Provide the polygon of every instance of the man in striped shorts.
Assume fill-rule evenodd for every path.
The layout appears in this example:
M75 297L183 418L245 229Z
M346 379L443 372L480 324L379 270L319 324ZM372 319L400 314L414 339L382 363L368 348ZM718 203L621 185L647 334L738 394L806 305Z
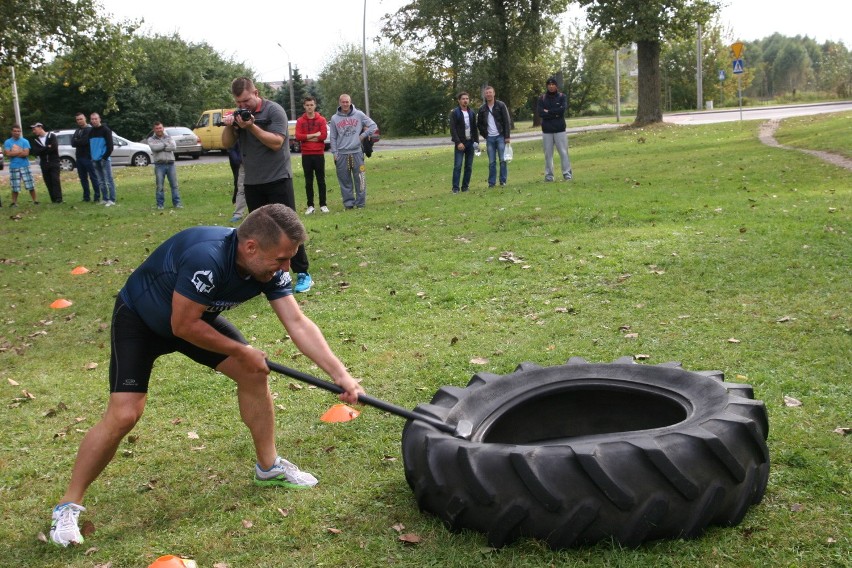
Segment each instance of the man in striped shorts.
M11 131L12 136L4 142L4 153L7 158L11 158L9 166L10 183L12 191L12 202L10 207L17 207L18 194L22 184L29 192L34 205L38 205L33 178L30 170L28 157L31 149L29 141L22 137L22 130L20 125L14 124Z

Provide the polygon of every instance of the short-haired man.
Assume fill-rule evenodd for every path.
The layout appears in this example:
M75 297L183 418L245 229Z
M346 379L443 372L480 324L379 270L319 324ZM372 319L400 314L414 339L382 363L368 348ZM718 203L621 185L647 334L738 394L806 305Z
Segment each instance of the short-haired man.
M328 213L325 173L325 141L328 136L328 128L326 119L316 110L316 99L310 95L304 98L303 107L305 111L297 120L295 131L296 139L301 143L301 157L304 174L307 203L306 215L314 214L315 208L313 183L316 176L320 209L324 213Z
M75 117L77 127L74 132L71 139L71 144L75 149L75 161L77 172L83 191L83 197L82 201L87 202L93 201L96 204L100 202L100 190L99 183L92 165L91 154L89 143L89 135L91 128L87 122L86 116L83 112L78 112ZM92 200L90 192L90 182L94 195Z
M545 159L545 182L554 182L553 159L554 146L560 155L563 179L567 181L572 179L572 171L568 151L567 130L565 118L565 113L567 109L567 96L559 91L556 77L549 77L546 83L546 92L539 97L537 111L541 119L542 136Z
M238 77L231 82L231 93L239 110L247 111L245 119L238 113L222 117L226 127L222 132L223 147L229 148L239 141L244 173L244 191L247 208L250 212L268 203L282 203L295 211L296 207L292 177L291 158L288 141L289 127L286 112L278 103L261 97L252 80L246 77ZM309 271L308 257L303 246L301 244L292 260L292 267L297 274L296 293L307 292L313 284Z
M152 152L155 171L156 192L155 196L156 206L158 210L164 209L164 178L168 177L171 193L172 206L177 209L183 208L178 185L174 152L177 144L165 130L163 125L159 120L153 123L153 133L146 141Z
M11 130L11 137L4 141L4 154L9 160L9 175L12 194L10 207L17 207L18 194L22 185L29 191L33 204L38 205L39 203L36 198L35 185L29 165L29 156L31 148L29 141L22 137L22 130L20 125L14 124Z
M30 126L35 137L32 144L32 153L39 158L42 176L52 203L63 203L60 175L60 169L58 147L58 142L55 134L46 130L40 121Z
M504 156L506 145L510 144L511 128L511 120L507 106L495 97L495 89L491 86L487 86L484 91L485 102L478 111L477 122L480 133L486 141L489 162L488 187L494 187L497 181L497 162L499 158L499 181L501 187L507 183L508 168Z
M339 95L339 108L329 121L329 132L330 150L334 158L344 208L348 210L354 207L363 208L366 204L366 185L364 155L362 144L364 139L373 135L377 128L376 123L353 105L349 93Z
M112 172L110 157L114 149L113 134L110 128L102 123L99 113L95 112L90 114L91 128L89 135L89 144L93 168L100 187L101 196L106 207L114 207L116 200L116 190Z
M476 114L469 107L470 98L468 92L461 92L457 98L459 105L451 111L449 118L451 140L454 144L454 166L452 180L452 193L468 192L475 149L479 142L478 130L476 124ZM464 175L461 179L462 165L464 161Z
M274 408L268 382L269 369L264 352L250 346L242 334L221 313L263 293L294 344L342 387L341 400L353 404L364 391L331 350L319 328L301 310L292 293L289 264L307 235L295 212L283 204L269 204L253 210L238 228L220 227L193 227L177 233L152 252L130 276L116 299L111 328L110 396L105 415L84 435L65 495L53 510L50 540L61 547L84 542L78 524L85 492L113 458L120 443L140 419L145 407L149 382L156 358L177 351L235 381L241 418L250 431L256 454L254 480L257 485L308 488L317 484L317 479L278 455L275 440Z

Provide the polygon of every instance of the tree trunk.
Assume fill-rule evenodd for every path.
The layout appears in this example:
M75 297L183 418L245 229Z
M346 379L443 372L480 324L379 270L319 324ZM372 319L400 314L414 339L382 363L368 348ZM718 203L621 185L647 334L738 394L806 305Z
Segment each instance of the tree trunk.
M639 126L655 123L662 122L661 97L660 53L661 49L659 41L638 41L637 45L638 67L638 103L637 114L634 125Z

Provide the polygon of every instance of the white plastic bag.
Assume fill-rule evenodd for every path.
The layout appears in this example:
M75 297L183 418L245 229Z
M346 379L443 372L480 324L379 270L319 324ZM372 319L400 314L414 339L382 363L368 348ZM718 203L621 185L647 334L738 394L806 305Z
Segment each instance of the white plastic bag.
M511 162L513 158L513 150L511 144L507 144L505 145L504 154L504 161L507 162Z

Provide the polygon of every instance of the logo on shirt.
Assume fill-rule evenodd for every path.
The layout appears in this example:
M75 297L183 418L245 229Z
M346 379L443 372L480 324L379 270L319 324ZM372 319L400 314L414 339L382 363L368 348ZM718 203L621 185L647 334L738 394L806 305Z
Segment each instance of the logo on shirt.
M291 282L291 276L289 271L281 271L275 284L275 286L281 288L285 286Z
M200 293L209 293L215 286L213 282L213 275L211 270L202 270L194 273L191 282Z

